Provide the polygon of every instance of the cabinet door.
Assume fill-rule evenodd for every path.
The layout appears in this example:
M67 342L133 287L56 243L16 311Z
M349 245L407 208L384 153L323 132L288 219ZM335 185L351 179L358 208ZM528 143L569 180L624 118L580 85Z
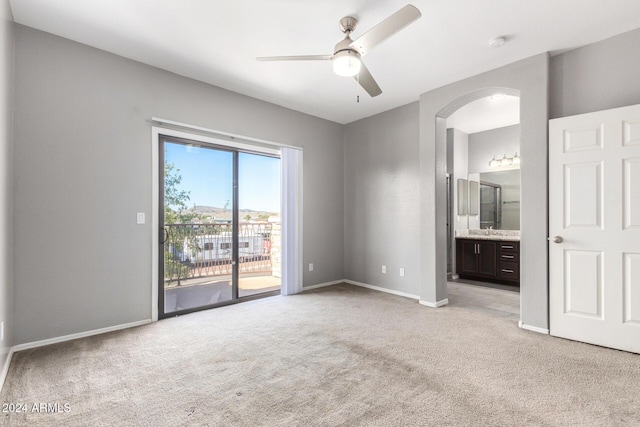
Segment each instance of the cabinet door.
M460 259L458 268L460 274L478 274L478 267L477 242L468 240L459 240L457 245L460 245Z
M479 252L478 256L479 260L478 265L478 274L489 277L497 277L497 247L496 242L490 241L478 241L479 248Z

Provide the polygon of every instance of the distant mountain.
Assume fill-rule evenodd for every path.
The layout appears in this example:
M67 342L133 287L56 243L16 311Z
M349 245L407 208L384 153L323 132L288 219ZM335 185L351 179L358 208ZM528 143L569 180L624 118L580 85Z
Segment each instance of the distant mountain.
M189 213L204 214L213 214L226 211L229 211L229 209L225 209L216 207L206 206L196 206L187 210Z
M216 219L230 219L232 214L232 208L223 209L225 208L206 206L195 206L195 207L188 209L187 212L196 214L199 216L206 217L210 216ZM266 217L279 214L274 212L260 211L249 209L239 209L239 218L244 219L248 214L253 219L258 219L259 216Z

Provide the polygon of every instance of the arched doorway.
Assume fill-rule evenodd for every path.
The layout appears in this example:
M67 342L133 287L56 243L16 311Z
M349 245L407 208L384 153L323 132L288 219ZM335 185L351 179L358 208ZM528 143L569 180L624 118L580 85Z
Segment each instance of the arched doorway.
M520 237L520 101L519 96L507 95L504 90L497 90L491 96L480 98L461 107L447 118L447 145L446 149L448 182L447 235L447 298L450 305L503 318L517 323L520 319L519 255Z
M421 228L421 303L428 306L437 307L447 304L446 273L446 119L455 111L469 102L488 96L500 89L505 94L519 95L521 102L521 156L528 161L521 165L522 216L521 233L523 241L521 248L521 327L548 333L548 324L547 187L548 55L542 54L423 94L420 99L420 207L423 220Z

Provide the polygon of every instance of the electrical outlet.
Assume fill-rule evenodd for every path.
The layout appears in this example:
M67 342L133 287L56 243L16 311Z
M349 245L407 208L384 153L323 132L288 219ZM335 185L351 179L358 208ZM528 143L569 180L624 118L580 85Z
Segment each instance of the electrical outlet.
M382 265L382 270L381 268L382 274L386 274L386 265Z
M309 272L313 272L314 270L314 265L313 263L309 263Z
M405 275L405 270L404 268L400 268L400 269L399 273L400 277L404 277Z
M145 224L145 214L144 212L141 212L137 213L137 224Z

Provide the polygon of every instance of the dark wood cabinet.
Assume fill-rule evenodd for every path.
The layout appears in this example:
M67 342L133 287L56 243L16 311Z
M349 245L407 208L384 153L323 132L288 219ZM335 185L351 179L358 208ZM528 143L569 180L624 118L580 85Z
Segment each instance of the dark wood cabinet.
M463 240L459 239L458 242L459 247L458 268L459 273L470 275L492 277L496 277L496 242L483 240Z
M498 278L505 281L519 283L519 242L513 242L499 241L497 247L497 252L498 266L497 270Z
M501 241L482 239L474 239L458 238L456 241L456 264L457 274L462 278L490 281L503 282L514 284L519 284L519 242L515 241Z

